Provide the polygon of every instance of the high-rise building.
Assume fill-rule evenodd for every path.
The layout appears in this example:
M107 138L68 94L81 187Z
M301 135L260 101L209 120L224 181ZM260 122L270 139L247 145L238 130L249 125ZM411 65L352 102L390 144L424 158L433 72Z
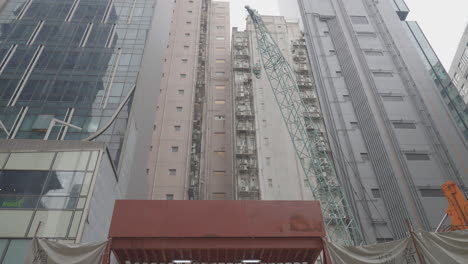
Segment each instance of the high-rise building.
M168 38L174 1L142 0L9 0L1 1L0 18L0 143L0 222L5 224L0 228L0 263L19 263L34 234L44 237L80 242L106 240L114 199L146 197L146 162L149 152L143 151L150 143L157 98L159 94L159 81L163 69L164 51Z
M298 157L272 90L267 76L263 71L254 27L249 18L245 32L233 28L232 39L233 94L235 94L234 107L234 140L235 144L234 153L235 175L237 182L236 199L293 200L308 200L313 198ZM303 102L311 107L313 112L300 114L310 114L313 122L320 126L319 132L323 136L324 129L316 93L308 62L305 41L300 30L298 22L288 22L284 17L276 16L262 16L263 20L275 41L295 71ZM325 137L322 144L326 145Z
M421 47L417 47L404 20L409 11L403 1L339 0L299 0L311 70L335 164L343 186L350 186L345 189L353 212L363 230L364 239L368 242L380 242L400 238L406 235L405 219L409 219L417 230L434 230L443 218L447 204L440 187L446 180L453 180L466 190L464 182L468 181L468 167L466 161L468 154L468 144L459 125L434 78L425 63L420 51Z
M231 67L229 33L229 3L206 0L190 0L188 1L177 1L170 33L170 38L165 55L166 61L161 81L161 94L159 98L154 125L154 130L148 163L149 184L150 188L149 199L233 199L232 154L232 102L230 85Z
M460 82L454 82L447 72L438 58L417 22L413 21L405 21L409 35L422 59L424 65L431 76L442 97L447 109L451 114L453 119L462 133L466 140L468 140L468 106L466 102L463 98L463 91L458 89L458 88L455 84L460 84Z
M468 101L468 23L459 43L459 45L451 65L449 73L452 78L454 84L458 89L460 94L463 98L466 104Z

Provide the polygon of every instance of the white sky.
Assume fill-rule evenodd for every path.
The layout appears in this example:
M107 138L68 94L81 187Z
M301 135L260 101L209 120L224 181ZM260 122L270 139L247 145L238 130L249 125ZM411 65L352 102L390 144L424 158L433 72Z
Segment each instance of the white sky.
M459 43L459 41L468 22L468 0L405 0L410 10L407 20L412 20L417 21L437 54L445 67L448 70ZM244 30L246 13L244 7L246 4L258 10L260 14L271 15L279 15L279 12L276 0L230 0L231 18L231 26Z

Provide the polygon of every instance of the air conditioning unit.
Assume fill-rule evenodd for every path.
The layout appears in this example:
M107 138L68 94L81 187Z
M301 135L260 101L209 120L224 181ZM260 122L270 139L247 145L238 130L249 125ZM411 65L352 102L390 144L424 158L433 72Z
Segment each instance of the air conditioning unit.
M240 165L240 170L248 170L248 166L246 165Z
M239 189L243 192L248 192L249 191L248 188L249 187L243 186Z
M252 186L251 189L253 191L258 191L258 187L256 186Z

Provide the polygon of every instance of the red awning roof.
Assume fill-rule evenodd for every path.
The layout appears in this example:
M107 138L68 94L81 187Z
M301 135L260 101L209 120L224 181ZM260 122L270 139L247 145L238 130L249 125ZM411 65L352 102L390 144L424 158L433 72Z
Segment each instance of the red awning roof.
M109 233L110 243L110 249L121 264L126 261L143 263L144 262L169 263L175 260L191 260L195 262L216 263L230 263L250 259L260 260L267 263L304 262L313 263L323 249L323 238L325 234L319 203L315 201L154 201L122 200L116 202L112 221Z

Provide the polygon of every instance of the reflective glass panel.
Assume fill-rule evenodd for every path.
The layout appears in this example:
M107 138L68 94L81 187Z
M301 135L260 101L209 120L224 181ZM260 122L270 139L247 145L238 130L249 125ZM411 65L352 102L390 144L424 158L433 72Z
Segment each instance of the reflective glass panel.
M40 195L45 183L49 171L24 171L14 170L10 171L4 170L0 172L0 195Z
M81 190L81 186L82 186L85 173L83 172L74 172L52 171L48 179L46 186L44 190L43 195L54 196L66 196L70 195L74 196L78 196Z
M82 211L75 211L75 212L72 223L68 237L76 237L78 230L81 219L82 213Z
M51 152L49 153L12 153L9 158L5 166L5 169L14 169L29 170L27 169L36 170L49 170L55 153Z
M37 203L39 199L39 196L31 196L11 195L0 195L0 208L4 209L13 208L32 209L36 208Z
M4 167L3 166L8 156L8 153L0 153L0 169Z
M90 152L59 152L54 163L53 169L56 170L86 170L86 168Z
M40 209L75 209L79 198L77 197L52 196L44 196L40 198L38 205L39 210Z
M3 261L3 264L14 264L23 263L26 257L26 255L29 251L29 249L31 246L32 240L20 239L15 239L10 242L7 252Z
M23 237L29 224L33 211L21 210L0 210L0 220L1 226L6 228L0 228L0 237Z
M28 236L32 238L40 220L42 223L40 227L37 235L41 237L65 237L66 235L73 211L37 211L30 229Z

